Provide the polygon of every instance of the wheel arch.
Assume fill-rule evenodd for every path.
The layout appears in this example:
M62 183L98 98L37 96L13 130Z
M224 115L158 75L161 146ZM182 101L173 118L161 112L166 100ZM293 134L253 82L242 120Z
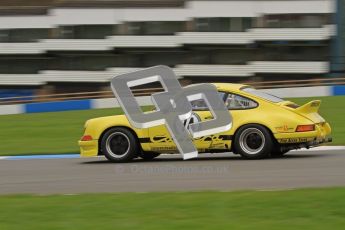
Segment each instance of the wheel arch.
M122 128L126 129L132 133L136 139L138 145L141 151L141 146L139 141L138 134L131 128L127 126L111 126L109 127L104 130L103 131L99 137L98 142L98 155L103 155L102 149L101 148L101 144L103 137L107 131L111 130L109 129L118 128Z
M233 151L234 146L233 142L235 139L235 137L238 133L241 128L247 125L258 125L263 127L268 130L271 136L273 141L276 142L277 142L276 138L275 138L273 133L271 129L266 125L261 123L256 123L252 122L254 123L249 123L243 124L236 129L233 135L230 151Z

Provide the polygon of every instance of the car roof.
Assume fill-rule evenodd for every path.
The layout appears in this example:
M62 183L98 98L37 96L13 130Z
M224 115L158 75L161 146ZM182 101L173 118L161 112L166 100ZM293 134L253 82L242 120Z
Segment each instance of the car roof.
M250 86L242 84L228 83L211 83L216 86L218 91L233 91L231 92L237 91L241 91L239 90L245 87L250 87Z
M239 90L246 87L250 87L252 86L242 84L230 83L209 83L212 84L216 87L218 91L233 91L231 92L237 91L241 91ZM191 84L194 85L199 85L197 84Z

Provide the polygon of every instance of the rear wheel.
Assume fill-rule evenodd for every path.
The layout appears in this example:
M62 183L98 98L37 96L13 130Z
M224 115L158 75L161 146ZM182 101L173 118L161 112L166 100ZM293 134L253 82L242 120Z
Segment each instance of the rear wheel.
M245 125L240 128L236 133L234 141L234 146L235 152L239 154L243 157L249 159L260 159L264 158L269 157L272 151L273 147L273 143L271 135L269 131L264 127L260 125L252 124L248 124L250 125Z
M103 153L107 159L113 162L127 162L133 159L136 155L139 149L137 140L134 134L126 128L119 127L117 128L113 128L107 131L104 135L101 141L101 146Z

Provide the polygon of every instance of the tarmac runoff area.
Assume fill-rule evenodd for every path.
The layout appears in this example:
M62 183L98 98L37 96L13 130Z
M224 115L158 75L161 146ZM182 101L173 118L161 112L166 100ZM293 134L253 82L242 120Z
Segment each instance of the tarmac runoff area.
M345 146L327 146L304 150L292 151L283 157L260 160L244 160L240 156L229 153L201 154L195 159L183 161L181 155L163 155L151 161L145 161L137 159L130 163L117 164L108 162L104 157L86 158L81 158L76 154L52 155L43 155L7 157L0 157L0 194L20 194L24 193L43 194L69 194L106 192L146 192L169 191L189 191L212 190L222 191L243 190L279 190L310 187L345 186Z

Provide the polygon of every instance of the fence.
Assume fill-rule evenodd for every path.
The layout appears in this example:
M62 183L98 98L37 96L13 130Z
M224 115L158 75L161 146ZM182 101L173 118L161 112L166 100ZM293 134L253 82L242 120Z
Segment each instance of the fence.
M89 92L66 94L55 94L40 96L33 96L32 101L25 100L21 97L16 97L10 98L14 101L0 101L0 115L28 113L48 112L95 109L120 107L118 103L111 91L103 91L101 92ZM339 95L345 95L345 85L343 81L337 80L336 85L334 81L331 83L323 82L323 84L315 83L304 84L304 87L291 87L279 88L279 85L271 85L270 89L267 85L262 84L259 88L268 93L281 97L315 97ZM143 106L153 104L149 95L155 92L162 91L162 88L152 88L148 89L135 90L134 94L137 98L139 104ZM284 84L284 86L296 85L294 83ZM286 81L280 83L286 83Z
M86 92L70 93L58 94L36 95L32 96L10 97L0 98L0 105L16 104L21 103L47 102L52 101L77 100L93 99L114 97L112 91L96 91L94 92ZM334 86L335 91L335 95L341 94L341 87L336 87L339 85L345 84L345 78L319 78L321 79L299 80L270 81L260 82L245 82L242 84L247 84L259 89L289 88L302 87L325 86ZM161 88L149 88L145 89L137 89L132 91L135 96L146 96L150 95L155 92L158 92L164 90Z

